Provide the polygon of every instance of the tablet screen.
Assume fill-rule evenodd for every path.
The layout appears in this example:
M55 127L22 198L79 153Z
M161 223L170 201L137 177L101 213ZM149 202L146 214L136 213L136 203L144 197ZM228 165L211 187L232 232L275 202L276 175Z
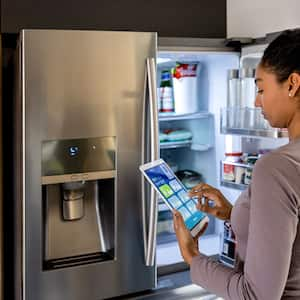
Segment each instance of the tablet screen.
M187 192L185 188L181 182L177 178L170 167L166 163L162 162L161 164L148 168L144 170L148 178L154 184L156 188L167 203L173 208L179 211L182 215L185 221L186 226L190 230L201 221L205 214L197 210L196 205L196 200L189 197Z

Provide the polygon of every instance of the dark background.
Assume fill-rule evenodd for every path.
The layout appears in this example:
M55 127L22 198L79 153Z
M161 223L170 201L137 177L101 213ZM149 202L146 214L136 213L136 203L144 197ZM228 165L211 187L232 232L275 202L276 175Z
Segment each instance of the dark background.
M16 33L25 28L30 29L36 28L43 29L86 29L109 30L150 31L158 32L159 36L166 37L192 37L215 38L222 38L226 37L226 0L112 0L46 0L1 0L1 33Z

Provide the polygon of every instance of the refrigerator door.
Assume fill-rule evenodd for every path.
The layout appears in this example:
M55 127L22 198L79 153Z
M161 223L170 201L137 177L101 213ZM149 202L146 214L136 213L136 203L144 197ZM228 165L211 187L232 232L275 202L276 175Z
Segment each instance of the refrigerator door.
M2 173L3 168L2 157L2 38L0 34L0 114L1 118L0 131L0 137L1 141L0 146L0 215L2 221L3 219L3 207L2 186L3 182ZM1 269L0 276L0 300L4 299L3 298L3 255L2 251L3 247L3 225L1 221L0 226L0 271Z
M17 169L21 190L17 200L23 220L19 228L19 238L16 250L17 257L23 257L16 268L22 276L16 284L17 294L28 300L60 300L103 299L154 288L156 283L156 270L151 248L156 241L151 238L147 239L153 244L145 256L144 235L154 226L146 221L147 230L143 230L141 178L138 168L142 160L142 135L144 83L147 58L156 58L156 33L146 33L48 30L24 30L21 36L22 83L21 98L18 103L19 112L17 117L20 139L16 145L20 159ZM113 200L108 205L113 208L112 229L113 243L112 259L48 270L43 267L45 219L42 213L44 203L42 181L42 142L47 141L98 138L111 137L115 142L115 170L110 172L113 189ZM104 189L108 186L100 184L89 194L104 197ZM76 155L80 149L72 145L69 155ZM62 178L73 180L68 174L61 177L56 176L57 182ZM152 201L150 214L155 215L154 201ZM86 174L81 174L78 178L84 181ZM79 242L81 233L74 236ZM99 201L100 212L104 202ZM157 89L152 81L152 91ZM144 261L147 255L153 258ZM91 186L96 184L91 181Z

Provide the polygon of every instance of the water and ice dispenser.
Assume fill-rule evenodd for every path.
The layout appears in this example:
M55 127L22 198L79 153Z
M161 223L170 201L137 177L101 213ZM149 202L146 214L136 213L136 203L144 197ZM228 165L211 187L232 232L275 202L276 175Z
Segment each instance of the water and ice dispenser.
M106 260L114 258L114 231L115 217L114 213L115 175L115 137L100 137L99 138L69 139L43 141L42 146L42 193L43 225L43 268L47 270Z

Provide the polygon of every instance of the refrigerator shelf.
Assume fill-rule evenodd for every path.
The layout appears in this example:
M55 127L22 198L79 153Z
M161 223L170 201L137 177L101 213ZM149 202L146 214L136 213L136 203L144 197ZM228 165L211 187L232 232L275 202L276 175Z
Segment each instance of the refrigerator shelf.
M160 142L160 149L180 148L185 147L190 147L191 150L198 151L207 151L213 148L213 145L209 144L206 144L192 143L191 139L186 141L168 142Z
M208 118L212 116L213 116L213 114L206 111L200 111L200 112L188 114L178 114L171 112L173 113L159 113L159 121L166 121L188 120L195 119Z
M166 149L175 148L190 147L192 143L191 140L187 140L183 141L169 142L161 142L160 145L160 149Z
M233 182L223 180L222 179L220 183L221 185L222 186L235 189L240 190L245 190L248 186L249 185L241 184L240 184Z
M222 126L221 131L222 134L239 135L254 137L258 137L275 138L288 138L288 132L284 130L276 129L269 130L257 129L249 129L229 128L223 127Z

